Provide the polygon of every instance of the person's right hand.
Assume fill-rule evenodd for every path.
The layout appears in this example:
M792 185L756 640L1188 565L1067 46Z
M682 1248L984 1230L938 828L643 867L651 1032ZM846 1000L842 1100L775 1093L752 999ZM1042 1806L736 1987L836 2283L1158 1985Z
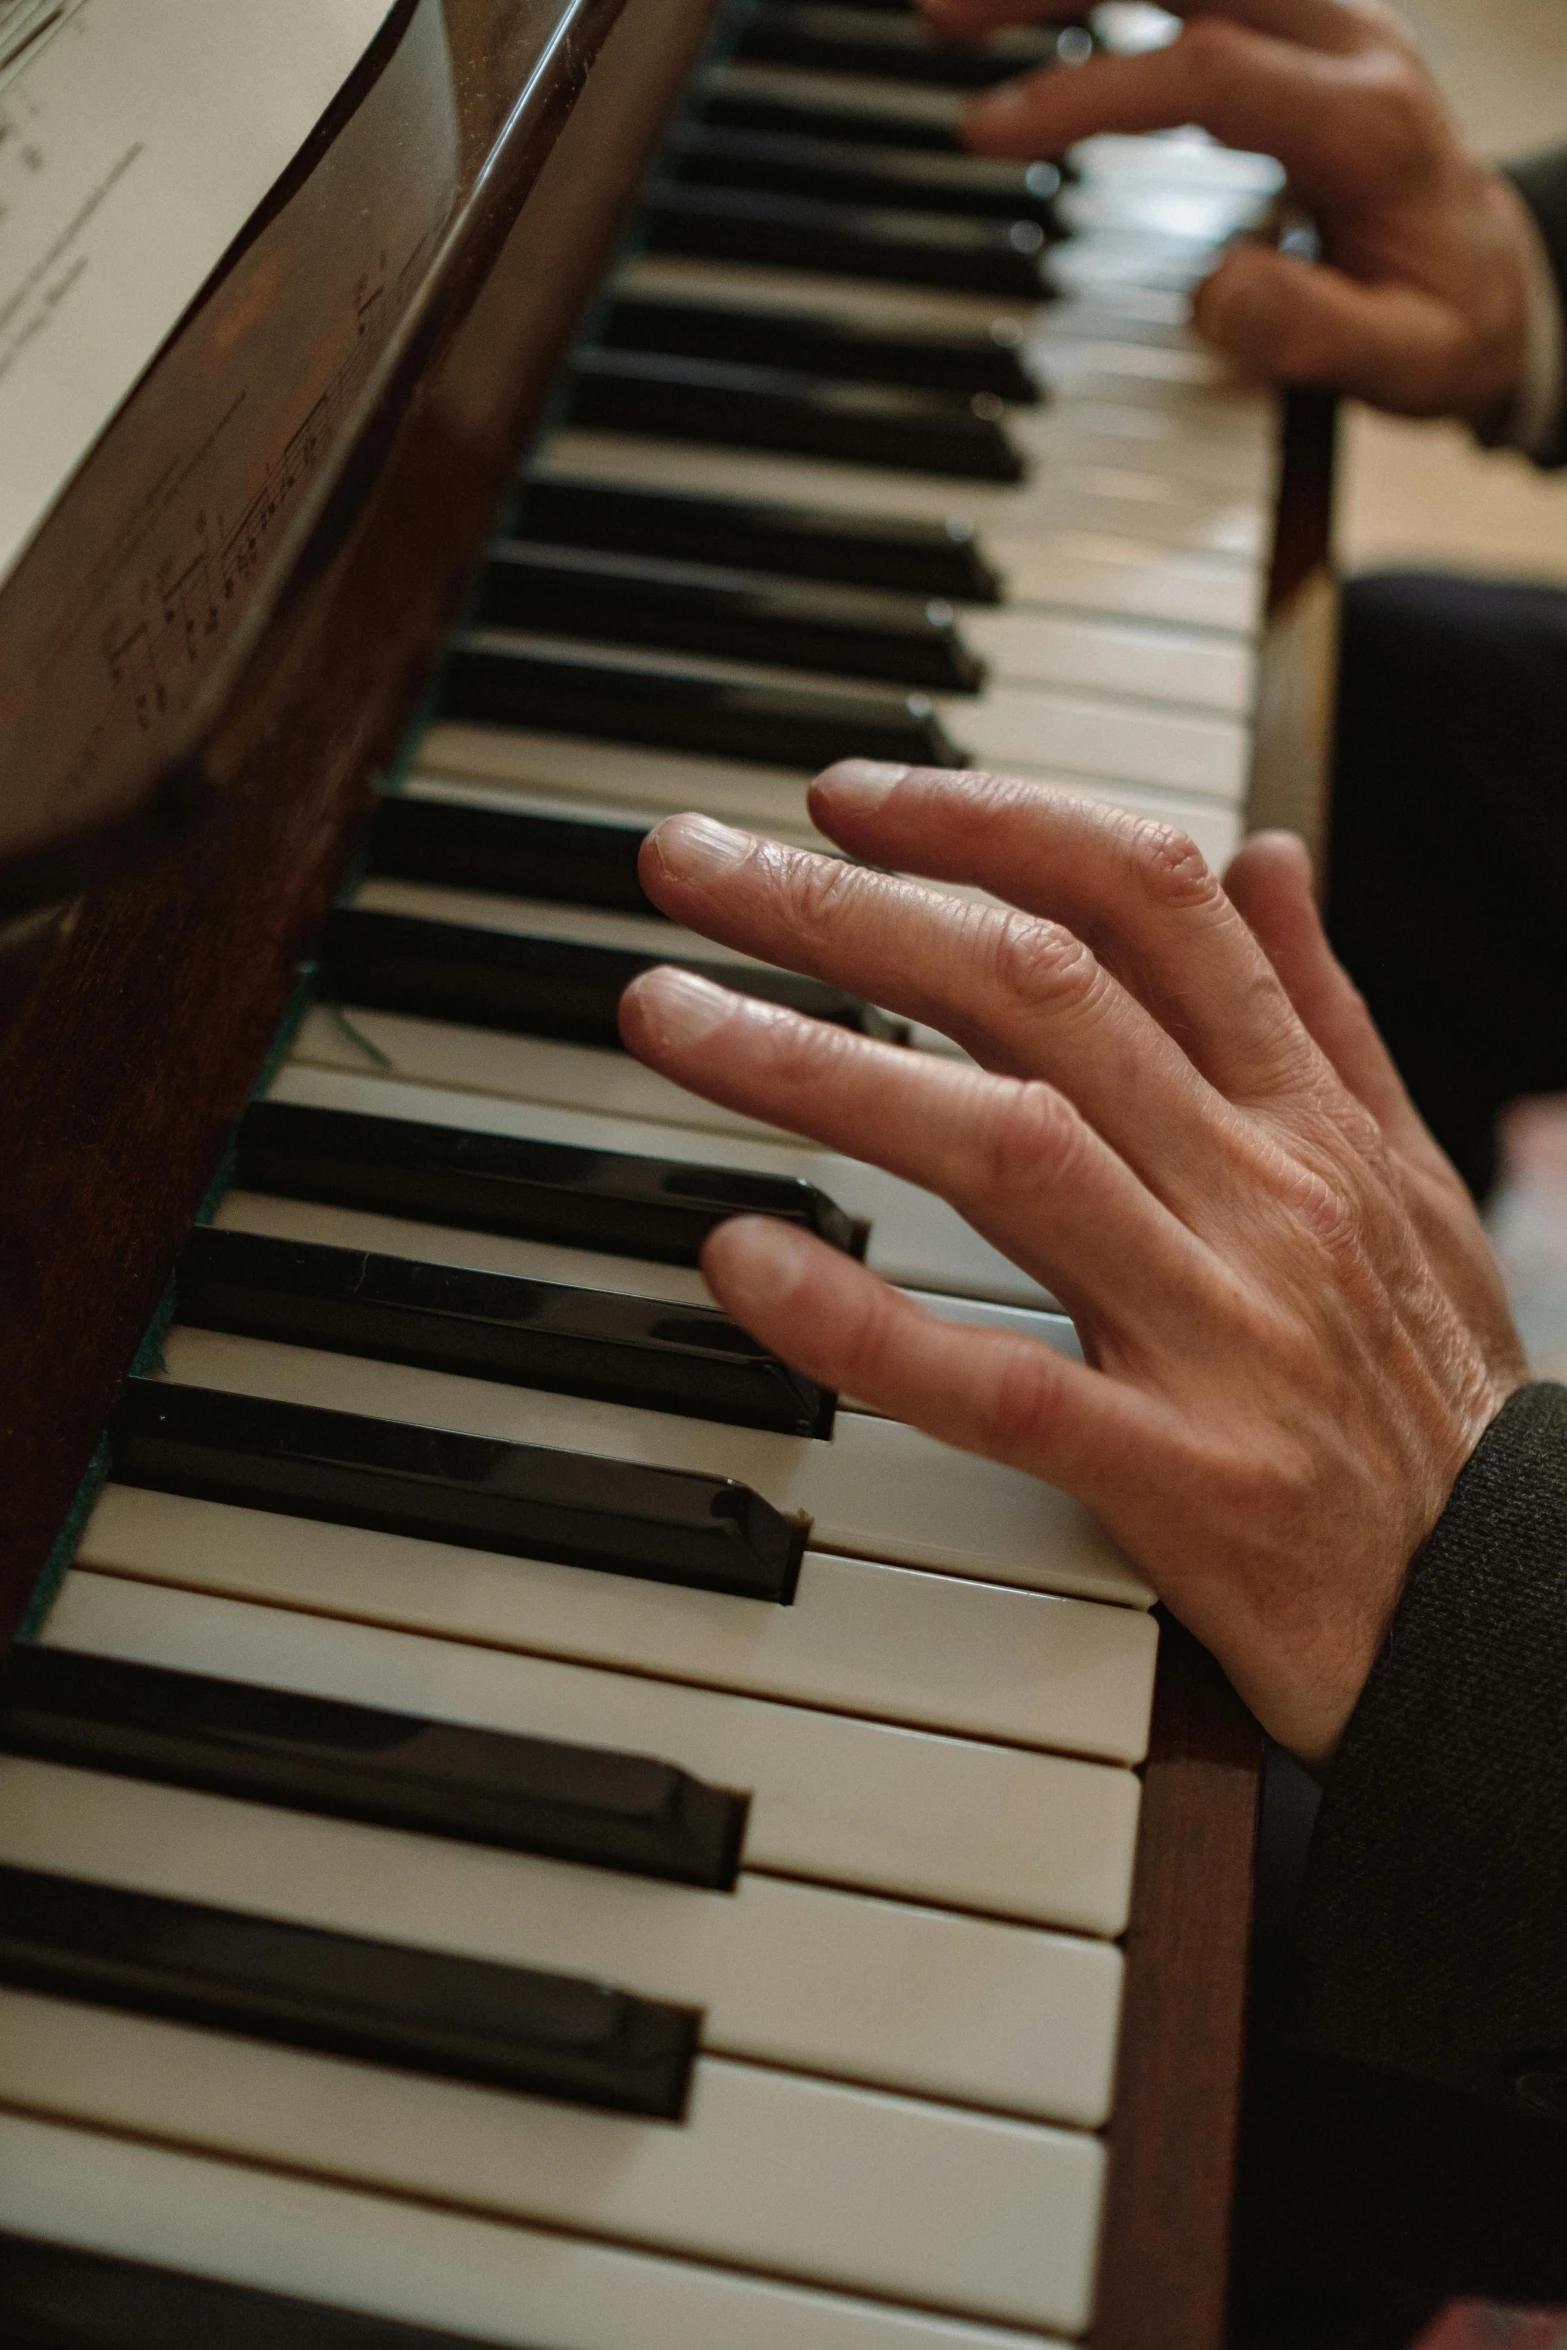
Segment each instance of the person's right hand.
M1187 21L1171 46L1137 55L1106 55L1013 82L968 104L962 121L965 143L984 155L1023 158L1055 155L1089 135L1200 125L1226 145L1277 157L1319 227L1324 257L1318 263L1255 245L1233 248L1199 292L1194 320L1205 337L1245 366L1282 381L1333 387L1400 414L1455 416L1483 430L1500 426L1519 395L1526 360L1531 228L1521 196L1468 149L1412 43L1389 9L1369 0L1167 0ZM921 0L928 22L943 35L973 39L1006 22L1078 13L1071 0Z

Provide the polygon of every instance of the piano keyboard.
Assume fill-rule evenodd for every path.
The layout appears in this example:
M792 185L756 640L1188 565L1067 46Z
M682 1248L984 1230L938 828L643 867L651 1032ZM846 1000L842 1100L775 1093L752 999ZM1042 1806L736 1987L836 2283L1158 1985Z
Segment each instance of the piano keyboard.
M316 999L240 1137L231 1183L177 1270L173 1323L109 1429L111 1472L41 1636L0 1679L0 2334L122 2350L181 2340L359 2350L507 2343L547 2350L1015 2350L1091 2333L1131 1881L1159 1633L1140 1577L1068 1497L812 1388L714 1312L695 1265L702 1234L738 1206L802 1220L944 1314L1077 1345L1054 1300L910 1185L683 1094L617 1049L614 997L648 960L721 961L640 896L634 852L651 820L691 806L822 848L805 811L809 772L841 754L991 766L1187 828L1216 863L1241 836L1276 432L1272 405L1200 352L1182 323L1186 292L1273 188L1273 167L1183 138L1094 142L1067 171L964 159L951 136L955 94L1086 36L1010 33L992 56L940 49L901 11L764 0L702 80L499 533L425 731L323 946ZM877 1010L732 957L729 981L884 1034Z

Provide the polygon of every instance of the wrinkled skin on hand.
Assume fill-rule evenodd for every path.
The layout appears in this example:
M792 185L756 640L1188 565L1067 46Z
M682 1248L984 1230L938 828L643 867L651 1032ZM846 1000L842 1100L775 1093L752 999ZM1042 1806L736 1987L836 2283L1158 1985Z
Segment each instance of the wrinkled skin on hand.
M1198 294L1194 319L1205 336L1244 366L1283 381L1334 387L1401 414L1455 416L1483 429L1501 426L1519 393L1525 359L1530 229L1521 197L1466 147L1422 61L1392 11L1370 0L1168 0L1186 24L1171 47L1136 56L1097 56L1079 68L1023 78L969 104L963 122L967 144L985 155L1029 158L1054 154L1098 131L1140 132L1197 123L1227 145L1276 156L1317 221L1324 250L1320 265L1254 245L1233 249ZM943 34L972 39L1001 24L1078 13L1066 0L922 0L928 22Z
M1329 1760L1385 1633L1411 1563L1478 1439L1525 1371L1495 1267L1466 1191L1415 1113L1361 1002L1322 937L1303 849L1287 834L1248 841L1221 886L1182 834L1004 778L844 763L817 780L814 820L864 865L783 847L689 815L660 824L643 849L643 884L667 914L726 945L829 980L951 1036L979 1065L897 1049L663 969L628 988L620 1018L629 1049L680 1084L934 1190L1066 1305L1081 1332L1086 1366L1023 1338L941 1321L841 1253L772 1219L736 1218L710 1236L702 1267L716 1298L759 1339L815 1377L939 1437L1066 1487L1101 1517L1177 1615L1211 1648L1265 1726L1313 1767ZM960 897L907 875L979 887L1005 904Z

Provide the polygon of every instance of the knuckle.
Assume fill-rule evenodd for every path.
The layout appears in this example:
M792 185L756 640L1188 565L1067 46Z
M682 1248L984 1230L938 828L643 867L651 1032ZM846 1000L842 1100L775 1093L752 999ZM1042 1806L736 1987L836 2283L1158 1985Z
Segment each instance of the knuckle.
M1068 1177L1087 1146L1087 1124L1069 1101L1049 1086L1036 1080L1008 1085L994 1104L985 1135L985 1169L990 1190L1001 1194L1033 1190L1043 1182L1056 1184Z
M843 1066L846 1051L854 1041L845 1030L782 1008L761 1006L752 1016L765 1022L771 1075L782 1087L799 1092L816 1090L831 1082Z
M1063 925L1014 913L998 918L991 937L992 980L1002 994L1027 1011L1082 1012L1100 996L1104 981L1103 970L1086 944Z
M829 929L860 892L862 869L841 859L783 851L767 859L767 876L781 914L791 922L817 932Z
M1356 135L1364 162L1378 178L1399 188L1421 179L1429 166L1436 142L1431 96L1422 74L1397 49L1377 49L1359 63L1361 100Z
M1146 895L1164 908L1180 911L1216 908L1222 896L1220 886L1195 842L1184 830L1151 818L1128 818L1126 836L1133 873Z
M1054 1365L1043 1347L1026 1344L1010 1348L992 1387L988 1413L990 1443L1003 1459L1027 1458L1037 1453L1041 1432L1050 1417L1058 1386Z

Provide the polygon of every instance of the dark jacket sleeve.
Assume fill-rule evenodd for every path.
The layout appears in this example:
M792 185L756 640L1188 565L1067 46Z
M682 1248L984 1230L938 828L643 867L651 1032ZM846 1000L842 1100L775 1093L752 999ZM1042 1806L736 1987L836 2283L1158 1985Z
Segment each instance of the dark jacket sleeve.
M1510 176L1534 214L1553 267L1562 302L1563 317L1567 320L1567 147L1509 166ZM1564 400L1553 447L1541 455L1540 463L1558 466L1567 464L1567 400Z
M1297 1918L1302 2033L1313 2045L1339 2056L1401 2070L1567 2118L1567 1387L1540 1383L1516 1393L1481 1440L1416 1565L1382 1653L1355 1710L1324 1790Z

